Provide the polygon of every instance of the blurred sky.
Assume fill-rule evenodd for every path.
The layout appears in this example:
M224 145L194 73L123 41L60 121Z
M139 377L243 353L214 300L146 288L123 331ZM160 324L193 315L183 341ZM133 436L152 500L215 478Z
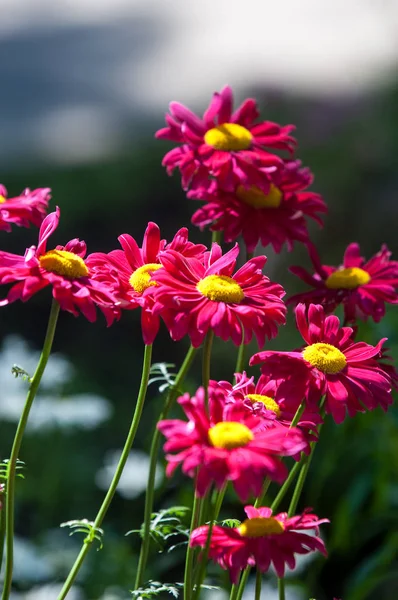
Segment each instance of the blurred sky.
M129 140L148 132L144 124L156 122L161 126L168 102L176 98L202 111L212 92L229 82L236 90L238 99L253 86L331 97L345 95L358 95L380 86L398 71L398 2L394 0L288 0L281 2L270 0L62 0L1 0L0 40L1 62L0 126L3 140L0 151L3 166L15 164L20 157L64 163L96 160L118 151L125 140L127 123Z

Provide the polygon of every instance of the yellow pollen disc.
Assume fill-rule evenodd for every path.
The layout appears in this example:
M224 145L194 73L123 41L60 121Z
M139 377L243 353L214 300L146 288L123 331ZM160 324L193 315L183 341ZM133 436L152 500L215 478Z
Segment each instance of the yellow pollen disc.
M315 343L305 348L302 354L304 359L324 373L329 374L336 374L343 370L347 363L345 356L340 350L331 344L323 343Z
M253 137L249 130L242 126L234 123L225 123L207 131L204 137L204 142L217 150L228 151L234 151L245 150L249 148Z
M262 537L268 535L276 535L284 533L284 524L273 517L254 517L256 518L247 519L237 528L241 536L251 538Z
M265 194L258 188L252 185L249 189L245 189L242 185L237 188L236 196L244 203L256 209L269 208L277 208L280 206L282 199L282 192L275 186L271 183L269 193Z
M40 266L50 272L56 273L70 279L74 279L89 276L89 270L81 257L69 251L59 250L54 249L45 253L45 254L39 257Z
M147 288L152 287L157 285L156 282L151 280L151 274L155 271L161 268L160 264L149 263L142 266L132 273L129 282L135 292L142 294Z
M325 283L327 288L332 289L353 289L366 284L371 280L369 273L362 269L357 267L352 267L338 270L334 272L327 278Z
M204 296L213 301L229 303L233 304L240 303L244 298L244 294L242 289L236 281L230 277L222 275L209 275L197 283L197 290Z
M220 422L208 430L208 438L211 445L217 448L223 448L229 450L240 447L245 446L254 439L254 435L250 429L244 425L238 422Z
M4 203L6 202L6 198L4 196L0 195L0 204Z
M265 395L255 394L248 394L246 397L252 402L261 402L267 409L273 411L278 417L282 414L279 407L275 400L270 397Z

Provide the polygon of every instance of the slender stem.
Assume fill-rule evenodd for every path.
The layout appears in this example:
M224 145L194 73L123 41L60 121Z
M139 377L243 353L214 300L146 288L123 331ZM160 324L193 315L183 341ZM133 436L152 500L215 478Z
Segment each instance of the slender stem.
M6 524L5 520L6 500L6 496L4 492L0 494L1 509L0 510L0 572L2 566L4 550L5 527ZM4 490L5 492L5 487Z
M261 507L262 504L268 491L271 481L269 477L266 477L263 484L263 488L261 494L257 498L254 504L255 508Z
M193 563L194 553L195 549L190 546L188 541L188 546L185 565L184 580L184 600L191 600L192 596L193 588ZM200 509L200 500L195 493L193 506L192 511L192 515L190 529L190 536L192 532L197 526L198 522Z
M205 406L208 413L209 410L209 385L210 375L211 353L214 336L213 330L209 329L206 336L203 349L202 362L202 384L204 389L205 397Z
M245 351L246 347L243 341L243 339L239 347L236 365L235 368L235 373L240 373L244 370L245 364ZM243 337L244 335L244 331L242 336Z
M279 600L285 600L285 582L284 578L278 578L278 586L279 596Z
M195 591L194 596L194 600L198 600L205 575L212 535L213 527L218 517L227 487L227 483L225 483L221 490L215 492L213 496L212 511L211 511L209 527L205 546L202 555L200 559L198 575L196 579Z
M136 404L130 428L114 475L107 493L94 521L93 528L99 528L107 512L115 493L129 455L137 431L143 408L147 390L151 363L152 349L152 345L146 345L145 348L141 381ZM63 600L68 593L79 571L90 548L93 540L85 538L81 549L58 597L58 600Z
M143 583L148 556L150 543L150 530L151 516L153 511L156 471L157 461L161 437L161 434L156 425L152 440L150 452L150 462L146 492L142 542L134 589L138 589ZM169 388L163 410L159 417L158 422L165 419L168 415L178 395L181 391L181 387L196 355L198 349L191 346L188 351L183 363L175 379L173 386Z
M305 400L302 400L293 418L289 427L290 428L294 427L298 424L303 413L305 409Z
M290 471L288 476L271 505L271 508L274 514L277 509L285 496L287 492L302 466L305 455L302 455L300 461L296 462Z
M256 577L255 596L255 600L261 600L261 595L262 579L262 575L261 571L257 568Z
M222 230L217 230L219 231L212 231L212 238L211 243L218 243L220 246L222 242Z
M42 351L36 370L31 380L24 407L19 422L12 447L11 454L7 467L6 496L6 562L2 600L8 600L11 591L13 568L13 547L14 525L14 503L15 489L16 469L17 461L30 410L34 400L50 355L60 308L59 304L53 299L46 333Z

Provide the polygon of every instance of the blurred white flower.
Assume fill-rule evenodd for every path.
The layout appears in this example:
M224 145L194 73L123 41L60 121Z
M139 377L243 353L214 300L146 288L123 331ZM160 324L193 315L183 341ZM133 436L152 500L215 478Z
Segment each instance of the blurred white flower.
M11 595L11 600L54 600L58 595L62 588L62 584L46 584L41 586L37 586L26 592L18 592L20 593L13 592ZM81 600L83 596L79 588L73 586L68 593L68 600Z
M134 449L130 454L117 489L122 496L128 499L134 498L141 494L146 488L149 468L149 456L145 453ZM96 473L96 482L99 488L107 490L112 479L118 462L120 457L121 451L109 451L105 457L105 465ZM163 478L163 469L157 464L155 483L155 488L159 486Z

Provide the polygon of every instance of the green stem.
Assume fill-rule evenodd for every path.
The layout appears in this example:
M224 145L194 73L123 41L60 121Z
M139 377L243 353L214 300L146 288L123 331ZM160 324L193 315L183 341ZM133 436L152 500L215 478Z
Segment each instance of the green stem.
M279 596L279 600L285 600L285 582L284 578L278 578L278 586Z
M266 477L264 481L263 488L261 494L257 498L254 504L255 508L261 507L263 503L271 482L270 478Z
M195 549L191 547L188 540L188 546L185 565L184 580L184 593L183 600L191 600L192 596L193 588L193 561ZM197 497L195 492L194 498L194 502L192 510L192 515L190 529L190 536L192 532L197 526L198 522L200 509L201 499Z
M304 399L300 404L293 418L289 427L290 428L294 427L298 424L303 413L305 409L306 404Z
M12 447L11 454L7 467L6 494L6 560L2 600L8 600L11 591L13 568L13 547L14 525L14 503L15 489L16 469L17 461L30 410L34 400L50 355L60 308L59 304L53 299L42 352L36 370L31 380L24 407L19 422Z
M150 543L150 530L151 516L153 511L155 484L157 461L161 437L161 433L155 425L155 430L152 439L150 453L150 462L146 492L142 542L134 589L138 589L143 583L148 556ZM157 422L166 419L179 393L181 393L181 387L196 355L198 349L191 346L188 351L183 363L176 377L173 385L169 389L163 409Z
M152 351L152 345L146 345L145 348L141 381L136 404L130 428L116 470L109 488L102 504L98 512L93 525L94 529L100 527L110 505L115 493L126 463L137 431L143 408L147 390L150 371ZM91 546L92 540L86 538L71 570L58 597L58 600L63 600L68 593L80 569Z
M0 494L0 499L2 506L0 510L0 572L2 566L4 550L5 528L6 523L5 520L6 501L6 497L5 493Z
M212 505L212 509L210 517L210 522L205 546L202 555L200 559L198 575L196 579L195 591L194 596L194 600L198 600L203 582L205 576L212 534L213 527L218 517L228 484L226 482L220 491L215 491Z
M218 230L220 231L213 231L212 234L212 238L211 243L218 243L220 246L222 242L222 230Z
M242 342L239 347L236 365L235 368L235 373L242 373L244 369L245 365L245 351L246 347L243 341ZM244 331L242 336L243 337L244 335Z
M262 574L260 570L258 568L257 570L256 576L255 595L255 600L261 600L261 596L262 578Z
M277 509L282 501L295 478L297 474L301 468L303 464L303 458L306 455L303 455L300 461L296 462L290 471L288 476L271 505L270 509L271 508L274 514Z
M214 333L212 329L209 329L206 336L203 349L202 364L202 384L204 389L205 397L205 405L207 413L209 412L209 386L210 374L211 354L213 341L214 337Z

